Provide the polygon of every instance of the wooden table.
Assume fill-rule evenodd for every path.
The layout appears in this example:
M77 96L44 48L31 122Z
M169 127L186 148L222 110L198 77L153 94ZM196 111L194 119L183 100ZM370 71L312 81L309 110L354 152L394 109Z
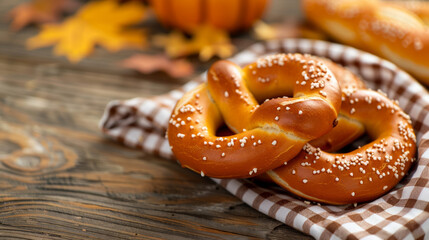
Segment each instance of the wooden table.
M120 68L117 63L136 52L124 51L114 54L99 49L90 57L77 64L70 64L64 58L52 56L51 48L29 51L25 50L25 40L38 32L33 26L17 33L9 32L7 22L1 21L0 27L0 237L24 239L121 239L126 238L163 239L231 239L254 238L282 239L287 238L306 239L310 238L254 210L211 181L181 167L175 162L152 156L123 146L104 137L97 126L104 108L110 100L162 94L181 85L189 79L173 79L162 73L144 75ZM274 19L286 11L297 16L297 1L282 1L283 10L278 7L280 3L273 1L275 6L268 16ZM247 35L238 35L234 40L241 49L256 41ZM0 16L5 16L6 12L20 2L1 0L0 5ZM190 59L197 64L199 74L211 63L201 63L195 58ZM153 29L163 30L155 23L150 23ZM157 53L160 49L147 49L148 53Z

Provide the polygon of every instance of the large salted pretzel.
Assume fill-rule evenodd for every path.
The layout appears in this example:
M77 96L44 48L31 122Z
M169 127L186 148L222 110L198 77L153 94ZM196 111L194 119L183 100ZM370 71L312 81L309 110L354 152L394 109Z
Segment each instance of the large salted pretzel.
M402 3L373 0L302 0L304 12L306 16L310 21L341 42L369 51L388 59L414 75L425 83L429 85L429 29L428 25L429 19L429 3L425 2Z
M341 92L338 82L324 63L311 56L296 54L280 54L260 59L242 69L235 64L227 61L219 61L212 65L207 74L208 82L187 93L177 104L171 116L167 134L173 153L182 165L204 175L219 178L240 178L253 177L266 171L280 166L297 155L308 141L318 138L331 130L337 123L336 119L341 103ZM222 137L216 135L216 131L224 122L236 134ZM282 97L293 94L292 98Z
M178 103L172 115L168 131L168 137L174 153L182 165L200 173L219 178L239 178L254 177L266 171L271 179L287 190L307 199L332 204L343 204L367 201L380 196L395 186L405 174L414 160L416 141L409 117L392 101L380 93L365 89L364 84L356 75L326 59L295 54L281 54L261 59L241 69L231 62L221 61L213 65L208 72L208 83L185 95ZM362 135L365 131L372 137L372 142L349 153L328 153L338 150ZM227 136L216 136L216 131L224 121L235 134ZM338 93L338 83L341 88L341 109L336 119ZM292 93L294 98L283 97L267 100L259 106L258 101ZM304 70L299 74L295 72L297 69Z
M407 172L414 159L416 148L416 141L409 117L392 101L380 93L371 90L356 89L345 92L340 113L342 117L363 127L371 137L373 141L349 153L328 153L310 144L305 145L302 152L296 157L288 162L287 165L267 172L271 179L281 186L289 191L307 199L332 204L343 204L367 201L379 197L395 186ZM337 144L342 145L349 141L341 141L324 148L332 152L336 147L329 147ZM312 143L324 147L323 141ZM339 124L336 130L343 127ZM352 128L344 130L351 132Z

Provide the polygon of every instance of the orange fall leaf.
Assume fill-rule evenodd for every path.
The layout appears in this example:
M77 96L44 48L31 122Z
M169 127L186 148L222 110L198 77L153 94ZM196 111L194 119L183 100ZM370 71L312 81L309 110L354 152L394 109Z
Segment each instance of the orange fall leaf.
M121 62L122 67L133 69L146 74L151 73L157 71L164 71L172 77L177 78L186 77L192 75L194 71L193 65L187 61L183 59L179 59L173 60L162 54L158 55L151 55L137 54Z

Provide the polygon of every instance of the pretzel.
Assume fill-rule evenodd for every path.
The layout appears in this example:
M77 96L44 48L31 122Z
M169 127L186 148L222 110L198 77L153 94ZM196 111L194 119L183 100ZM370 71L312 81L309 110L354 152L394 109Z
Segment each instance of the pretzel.
M389 5L405 9L412 12L418 16L426 25L429 25L429 2L425 1L389 1L387 2L382 3L388 5Z
M185 94L177 104L170 119L167 135L174 154L182 166L207 176L219 178L243 178L252 177L279 166L296 156L307 142L321 136L331 130L337 123L336 119L341 103L341 92L337 81L330 71L323 63L308 55L292 54L280 54L260 59L242 69L234 63L227 61L219 61L212 65L207 74L208 82ZM216 130L224 123L236 134L222 137L216 135ZM274 97L259 105L258 101ZM278 97L291 94L294 98Z
M428 59L429 53L429 28L419 16L403 7L380 1L374 0L303 0L303 8L306 16L311 22L325 31L338 41L369 51L388 59L414 75L424 83L429 85L429 63ZM419 14L423 16L424 12Z
M300 154L284 166L267 172L273 181L294 194L310 200L332 204L344 204L368 201L376 198L384 194L396 185L406 173L414 159L416 148L416 141L409 117L393 102L380 93L369 90L361 89L347 92L342 103L342 109L347 110L346 117L363 124L368 134L372 137L373 141L351 152L341 154L327 153L307 143Z

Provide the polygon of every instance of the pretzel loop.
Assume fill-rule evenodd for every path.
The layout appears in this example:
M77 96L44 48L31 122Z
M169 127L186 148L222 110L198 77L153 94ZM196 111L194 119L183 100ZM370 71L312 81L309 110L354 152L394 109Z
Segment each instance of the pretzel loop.
M396 104L380 93L369 90L359 89L345 94L340 114L349 120L363 126L373 141L349 153L328 153L309 144L305 145L302 152L285 166L267 172L271 179L281 186L289 191L307 199L332 204L346 204L367 201L379 197L394 187L408 171L414 159L416 148L416 141L414 132L412 128L410 119Z

